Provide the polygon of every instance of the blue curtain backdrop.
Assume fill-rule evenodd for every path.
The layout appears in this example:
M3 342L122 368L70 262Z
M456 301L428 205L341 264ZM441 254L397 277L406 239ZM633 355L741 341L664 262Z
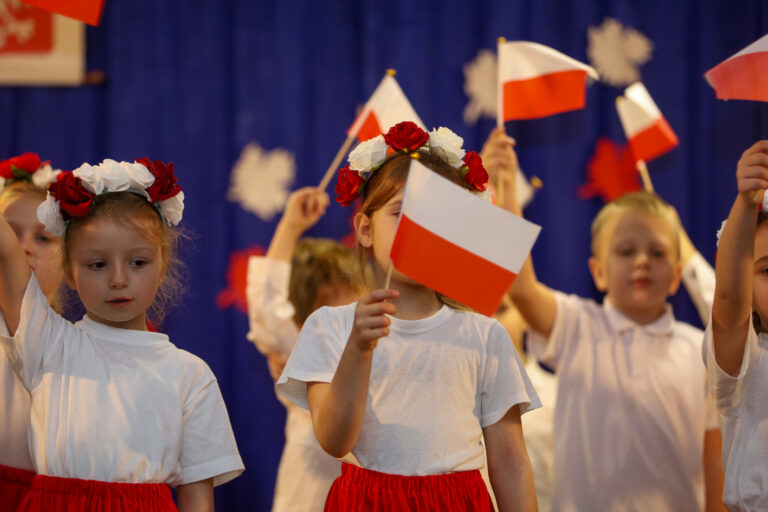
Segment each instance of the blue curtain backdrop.
M265 222L225 199L230 170L245 145L253 140L266 149L284 148L295 154L298 172L294 187L316 184L340 145L357 107L365 101L388 67L396 68L399 82L427 126L449 126L466 139L466 147L478 149L495 123L489 119L470 126L461 119L465 103L462 67L484 48L493 50L498 36L542 42L587 63L587 28L610 16L645 33L654 43L652 58L641 70L644 83L680 139L680 147L649 165L657 191L676 206L696 246L712 262L716 230L735 196L734 168L741 152L759 138L768 138L768 108L762 103L716 100L702 73L768 32L768 3L758 0L625 1L593 0L363 1L253 0L107 0L101 26L87 28L87 68L106 72L106 84L73 88L0 88L0 155L4 157L32 150L64 169L108 158L131 160L141 155L174 162L187 196L184 224L196 238L182 255L189 267L188 290L164 326L173 342L205 359L218 377L247 470L242 477L216 490L219 510L268 510L283 439L284 411L275 398L265 361L246 340L247 317L235 308L219 310L214 299L225 286L230 254L254 245L267 246L277 221ZM588 274L589 223L602 204L599 199L579 200L575 191L585 180L585 167L599 135L624 141L613 103L620 89L597 83L589 88L586 109L540 120L508 123L506 128L518 141L518 154L525 172L539 176L545 185L525 214L544 228L533 252L540 279L553 287L587 296L598 296ZM340 237L347 233L349 211L335 205L310 235ZM700 326L689 300L683 291L672 301L678 317Z

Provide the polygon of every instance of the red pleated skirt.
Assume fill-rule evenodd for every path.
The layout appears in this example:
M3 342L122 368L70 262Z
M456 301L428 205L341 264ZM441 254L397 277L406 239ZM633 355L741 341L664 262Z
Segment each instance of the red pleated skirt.
M32 481L29 491L18 508L19 512L129 512L177 512L178 510L173 500L169 486L164 484L146 483L139 484L107 482L36 475Z
M0 511L15 511L30 488L30 484L35 476L34 472L27 470L0 465Z
M382 473L343 463L341 476L334 481L325 503L325 512L348 511L383 512L388 511L405 512L409 511L493 512L492 500L478 470L427 476L405 476Z

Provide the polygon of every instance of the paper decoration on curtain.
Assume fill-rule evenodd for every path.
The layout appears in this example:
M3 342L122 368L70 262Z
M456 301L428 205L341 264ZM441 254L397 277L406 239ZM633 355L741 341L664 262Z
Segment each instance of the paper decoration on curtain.
M628 146L618 144L606 137L600 137L597 142L593 153L587 165L587 183L578 188L578 195L582 200L599 196L606 202L610 202L627 193L639 191L642 187L639 181L634 158Z
M626 89L624 95L617 98L616 105L619 117L631 150L636 160L650 161L662 155L675 148L679 143L678 139L654 102L647 90L642 83L637 82Z
M387 132L392 126L403 121L411 121L426 130L425 126L417 114L392 74L387 73L384 77L347 132L348 135L357 134L358 141L362 142Z
M22 2L50 12L58 14L84 22L94 26L99 24L103 8L104 0L21 0Z
M464 90L469 100L463 112L464 121L469 124L475 124L481 116L487 118L496 119L498 107L498 88L497 84L498 66L495 53L486 49L479 51L475 58L463 66L464 80Z
M82 23L12 0L0 0L0 84L9 85L80 85L84 81L85 41L84 27Z
M243 149L240 156L231 172L230 185L227 195L227 200L239 203L243 209L255 214L263 220L269 221L279 212L283 210L289 194L289 189L294 180L295 174L295 160L293 155L286 150L280 149L265 151L257 143L249 143Z
M266 252L262 246L255 245L243 250L237 250L230 254L229 263L226 275L227 285L225 289L220 291L216 298L216 306L221 310L233 307L247 314L248 310L246 292L248 263L251 256L263 256Z
M390 255L394 266L405 275L440 293L489 316L494 314L530 251L540 231L540 227L491 204L433 172L414 159L411 165L402 205L400 218Z
M768 103L768 34L761 38L705 73L705 77L708 82L715 90L717 98L725 100L733 99L763 101Z
M639 31L629 27L625 27L615 18L607 17L600 26L589 26L588 31L588 41L587 54L591 64L599 74L601 82L616 86L625 86L640 80L639 68L649 60L654 46L649 39Z
M587 79L598 80L598 75L594 69L553 49L537 43L522 41L510 41L499 44L498 74L500 111L502 121L540 118L555 114L584 108L585 102Z

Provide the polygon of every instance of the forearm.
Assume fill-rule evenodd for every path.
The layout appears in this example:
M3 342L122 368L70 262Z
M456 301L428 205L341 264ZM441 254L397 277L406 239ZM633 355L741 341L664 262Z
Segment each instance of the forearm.
M509 292L511 298L526 322L532 329L541 334L548 337L552 330L555 319L556 305L554 296L551 290L539 282L534 271L530 255L524 263Z
M721 461L722 439L720 431L716 429L705 432L704 451L703 460L705 479L706 505L705 512L726 512L723 499L724 474Z
M513 406L500 421L483 429L484 440L486 447L489 474L490 480L498 506L499 512L516 511L537 511L537 505L533 473L524 443L519 408Z
M0 214L0 309L10 332L14 334L18 326L21 304L31 272L26 257L24 250L14 232L2 216Z
M334 376L330 384L311 383L308 391L315 433L321 447L332 456L340 458L352 450L357 440L362 426L366 405L372 360L373 350L361 350L352 343L347 343Z
M291 262L296 244L302 234L301 230L290 224L283 221L280 221L271 241L266 256L267 258L289 262Z

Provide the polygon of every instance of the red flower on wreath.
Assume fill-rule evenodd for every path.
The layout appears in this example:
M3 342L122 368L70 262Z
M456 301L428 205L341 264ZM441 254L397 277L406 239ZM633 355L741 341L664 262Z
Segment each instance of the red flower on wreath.
M166 164L159 160L152 162L149 158L136 158L136 162L145 166L155 178L154 183L146 190L153 204L175 196L181 191L181 187L177 183L177 178L174 174L173 163Z
M487 173L483 165L481 157L474 151L470 151L465 154L464 161L468 171L465 176L465 180L470 187L478 191L485 191L489 178Z
M73 217L81 217L87 215L90 211L91 205L94 195L87 190L81 183L81 179L77 177L71 172L63 172L58 175L56 180L49 186L49 192L59 203L59 207L64 220L68 220Z
M347 206L360 196L361 188L365 181L356 171L351 171L348 165L339 170L335 191L337 195L337 201L343 206Z
M425 144L429 139L429 135L416 124L410 121L404 121L393 126L384 136L385 143L396 151L404 150L410 152L414 151Z
M22 171L30 176L40 168L41 160L37 154L31 152L27 152L20 155L0 162L0 177L7 179L19 178L18 172Z

